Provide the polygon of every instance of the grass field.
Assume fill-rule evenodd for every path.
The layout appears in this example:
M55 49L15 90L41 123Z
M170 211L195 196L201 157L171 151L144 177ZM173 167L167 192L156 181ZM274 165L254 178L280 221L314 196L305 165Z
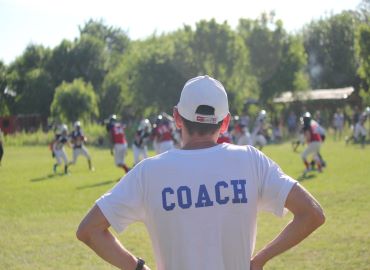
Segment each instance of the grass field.
M81 219L89 208L100 195L113 186L123 173L120 169L113 167L113 159L106 149L90 148L96 172L88 171L86 162L82 156L71 170L71 175L52 174L53 160L46 146L13 146L5 148L5 154L0 172L0 269L20 269L24 270L47 269L114 269L76 240L75 231ZM327 219L326 224L299 246L266 264L266 270L279 269L370 269L370 147L362 149L354 145L345 146L344 143L328 142L324 146L322 152L329 165L322 174L313 173L300 182L317 197L324 208ZM151 268L156 269L150 243L144 226L140 224L133 224L119 237L127 248L139 256L144 257ZM264 152L278 162L284 171L295 178L300 177L303 167L298 154L293 152L289 143L265 147ZM259 217L258 226L257 249L273 238L292 216L288 215L281 220L270 214L261 213ZM128 164L132 164L132 156L130 152Z

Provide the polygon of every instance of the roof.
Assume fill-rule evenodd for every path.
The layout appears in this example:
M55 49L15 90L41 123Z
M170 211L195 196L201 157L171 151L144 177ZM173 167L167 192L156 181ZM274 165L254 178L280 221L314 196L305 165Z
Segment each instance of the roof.
M343 100L348 98L354 91L354 87L344 87L346 88L332 89L321 89L306 91L300 91L294 93L290 91L288 92L284 92L279 96L273 99L273 103L287 103L296 101L319 100Z

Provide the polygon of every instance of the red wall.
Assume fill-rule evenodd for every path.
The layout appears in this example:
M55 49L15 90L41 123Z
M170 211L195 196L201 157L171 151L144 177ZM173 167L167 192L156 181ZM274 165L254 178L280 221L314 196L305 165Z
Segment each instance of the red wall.
M2 116L4 117L0 117L0 128L4 134L11 134L16 132L16 124L17 120L16 116Z

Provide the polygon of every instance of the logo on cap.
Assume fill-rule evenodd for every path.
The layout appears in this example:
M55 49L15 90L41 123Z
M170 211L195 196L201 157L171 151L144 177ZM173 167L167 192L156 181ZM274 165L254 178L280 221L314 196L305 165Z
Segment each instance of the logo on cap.
M213 124L217 124L217 117L212 116L196 115L196 122L203 123Z

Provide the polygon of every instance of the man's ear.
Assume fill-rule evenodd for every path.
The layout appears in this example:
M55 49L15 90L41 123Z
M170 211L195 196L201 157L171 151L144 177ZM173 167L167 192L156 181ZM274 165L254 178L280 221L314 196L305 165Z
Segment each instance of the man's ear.
M180 129L182 128L183 122L181 117L176 106L174 106L173 111L173 115L175 122L177 128Z
M227 131L228 129L228 127L230 122L231 116L229 112L228 115L224 118L220 128L220 133L223 133Z

